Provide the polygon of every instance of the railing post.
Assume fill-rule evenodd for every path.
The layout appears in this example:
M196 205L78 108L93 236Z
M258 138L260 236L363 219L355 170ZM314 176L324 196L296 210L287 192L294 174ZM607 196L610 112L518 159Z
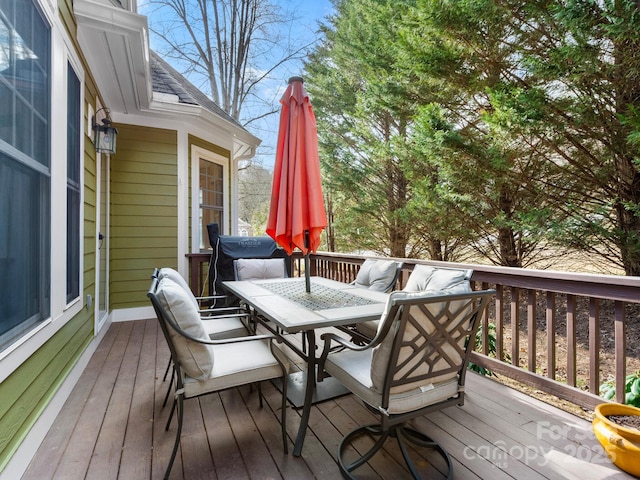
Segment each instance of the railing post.
M481 321L482 323L482 352L485 356L489 354L489 313L488 311L489 305L487 302L487 306L482 313ZM489 287L489 284L483 281L482 285L482 289L486 291Z
M556 312L555 305L555 293L547 291L546 298L546 320L547 342L547 376L552 379L555 379L556 375L556 352L555 333L556 329L555 312Z
M568 294L566 299L567 305L566 323L567 331L567 384L574 387L576 386L576 315L576 300L574 295Z
M536 291L529 288L528 292L527 315L527 327L528 331L527 334L528 356L528 370L532 372L536 372L536 348L537 326L536 295Z
M496 285L495 309L496 315L496 344L497 356L500 361L504 361L504 293L504 289L502 285Z
M625 403L626 364L626 333L625 310L625 303L617 300L615 303L614 335L615 339L615 371L616 401L620 403Z
M519 367L519 338L520 300L519 296L520 290L518 287L511 287L511 314L512 350L511 354L512 360L512 364Z
M599 315L600 307L598 299L591 297L589 300L589 391L595 394L599 394L600 374L600 313Z

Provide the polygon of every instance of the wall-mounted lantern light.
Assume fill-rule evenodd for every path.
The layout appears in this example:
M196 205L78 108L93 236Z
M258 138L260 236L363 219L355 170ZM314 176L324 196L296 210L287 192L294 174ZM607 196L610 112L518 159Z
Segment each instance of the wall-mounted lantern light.
M116 128L111 126L112 121L109 117L109 110L106 108L101 108L92 119L92 124L94 132L94 145L96 152L114 154L116 153L116 136L118 132ZM95 119L98 113L103 110L104 110L107 116L101 120L102 126L96 123Z

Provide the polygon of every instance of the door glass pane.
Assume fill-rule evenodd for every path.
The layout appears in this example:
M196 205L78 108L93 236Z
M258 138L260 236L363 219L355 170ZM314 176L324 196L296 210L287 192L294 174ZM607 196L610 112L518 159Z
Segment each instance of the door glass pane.
M222 165L206 160L200 159L199 163L200 181L200 193L199 197L200 201L199 221L200 229L199 228L200 249L204 249L209 247L207 228L208 223L217 223L222 227L224 219L223 213L224 205L224 194L223 189L224 181L223 174L224 170Z

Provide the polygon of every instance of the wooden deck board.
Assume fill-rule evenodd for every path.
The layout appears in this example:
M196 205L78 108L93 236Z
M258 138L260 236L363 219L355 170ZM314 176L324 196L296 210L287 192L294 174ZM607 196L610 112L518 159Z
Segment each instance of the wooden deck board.
M154 320L112 324L22 479L162 479L175 439L176 418L165 432L172 399L162 407L169 380L162 382L169 352ZM614 480L633 479L612 465L604 455L591 430L590 423L486 378L470 374L467 381L467 398L463 408L454 407L412 421L413 426L438 440L451 454L454 464L454 478L464 480L525 479ZM264 408L259 408L257 390L248 386L185 401L185 418L181 442L170 479L202 478L232 480L247 478L314 479L340 479L336 459L338 445L344 434L359 425L373 422L375 418L355 397L348 395L321 403L313 407L301 458L283 452L280 431L280 392L271 383L263 383ZM401 480L409 476L395 442L389 442L364 471L366 478ZM433 454L422 453L417 462L425 478L443 478L443 461ZM300 421L300 411L287 405L287 430L291 452ZM361 439L354 447L363 452L371 443L369 439ZM299 359L293 369L301 367Z

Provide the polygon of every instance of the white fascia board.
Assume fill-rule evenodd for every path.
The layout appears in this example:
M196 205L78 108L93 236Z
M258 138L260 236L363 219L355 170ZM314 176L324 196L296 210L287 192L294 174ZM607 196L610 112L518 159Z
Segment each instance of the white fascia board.
M78 26L78 40L107 106L113 111L128 112L135 108L144 108L148 106L152 95L152 87L149 57L148 26L147 17L127 10L93 0L76 0L73 2L74 12Z

